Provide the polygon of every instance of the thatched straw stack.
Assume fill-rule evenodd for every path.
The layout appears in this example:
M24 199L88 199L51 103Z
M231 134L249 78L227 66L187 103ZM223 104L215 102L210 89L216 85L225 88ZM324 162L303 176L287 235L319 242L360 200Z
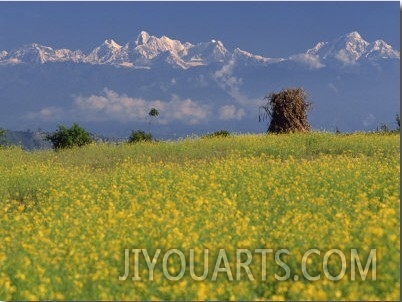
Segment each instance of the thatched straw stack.
M311 108L311 103L307 101L307 93L301 88L287 88L278 93L271 93L263 99L268 102L260 108L264 110L262 116L260 113L260 120L263 119L269 118L271 121L269 126L267 132L274 133L306 132L310 132L310 125L307 118L307 113Z

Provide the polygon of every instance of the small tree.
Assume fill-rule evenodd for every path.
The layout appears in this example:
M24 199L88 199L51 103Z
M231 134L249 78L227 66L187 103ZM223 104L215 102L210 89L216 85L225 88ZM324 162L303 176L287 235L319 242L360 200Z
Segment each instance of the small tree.
M72 127L68 128L62 125L59 125L57 130L51 134L47 135L46 139L52 142L53 146L53 149L58 150L75 147L79 147L83 146L92 142L90 135L87 131L78 125L79 124L73 123Z
M397 131L400 131L400 115L398 114L396 114L396 121L397 127Z
M136 131L132 131L132 132L129 138L128 142L131 143L135 143L145 141L151 141L152 139L152 135L150 134L145 133L144 131L138 130Z
M151 136L151 125L152 119L157 117L158 115L159 117L159 111L155 108L151 108L151 109L148 114L150 118L149 121L149 133Z
M260 107L260 113L259 118L260 122L270 118L270 123L266 132L278 133L301 132L310 132L310 125L307 118L307 114L311 107L311 103L307 101L307 93L301 88L289 88L276 93L271 93L264 98L267 102L266 104Z

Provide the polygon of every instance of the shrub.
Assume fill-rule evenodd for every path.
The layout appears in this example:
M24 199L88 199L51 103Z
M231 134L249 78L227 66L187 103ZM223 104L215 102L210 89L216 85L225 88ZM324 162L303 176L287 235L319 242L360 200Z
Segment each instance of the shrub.
M202 137L206 138L221 137L226 137L230 136L230 133L228 131L224 130L220 130L218 131L217 131L213 133L206 134L206 135Z
M64 149L68 148L79 147L89 144L93 141L92 140L89 133L84 129L77 124L73 123L72 127L68 128L62 125L59 125L57 130L45 138L50 141L53 145L53 149L58 150Z
M150 133L148 134L141 130L136 130L138 131L132 131L132 132L129 138L129 143L134 143L146 141L152 141L152 136Z

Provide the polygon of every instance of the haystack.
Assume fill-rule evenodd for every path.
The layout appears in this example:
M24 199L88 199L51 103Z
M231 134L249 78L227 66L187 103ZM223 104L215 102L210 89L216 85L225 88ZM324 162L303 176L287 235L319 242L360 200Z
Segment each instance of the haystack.
M260 121L269 118L270 122L267 132L272 133L308 132L310 131L310 125L307 118L307 113L311 108L311 104L307 99L307 93L301 88L288 88L276 93L271 93L263 99L267 101L267 103L259 108L263 110L263 112L260 116Z

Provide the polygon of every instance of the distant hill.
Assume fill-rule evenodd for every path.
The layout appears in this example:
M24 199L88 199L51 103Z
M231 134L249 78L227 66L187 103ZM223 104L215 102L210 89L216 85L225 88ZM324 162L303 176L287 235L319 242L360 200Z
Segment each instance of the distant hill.
M40 130L34 131L29 130L25 131L18 131L6 130L5 135L5 145L13 145L22 147L25 150L33 150L46 149L50 149L52 146L50 142L46 140L46 136L48 133Z

